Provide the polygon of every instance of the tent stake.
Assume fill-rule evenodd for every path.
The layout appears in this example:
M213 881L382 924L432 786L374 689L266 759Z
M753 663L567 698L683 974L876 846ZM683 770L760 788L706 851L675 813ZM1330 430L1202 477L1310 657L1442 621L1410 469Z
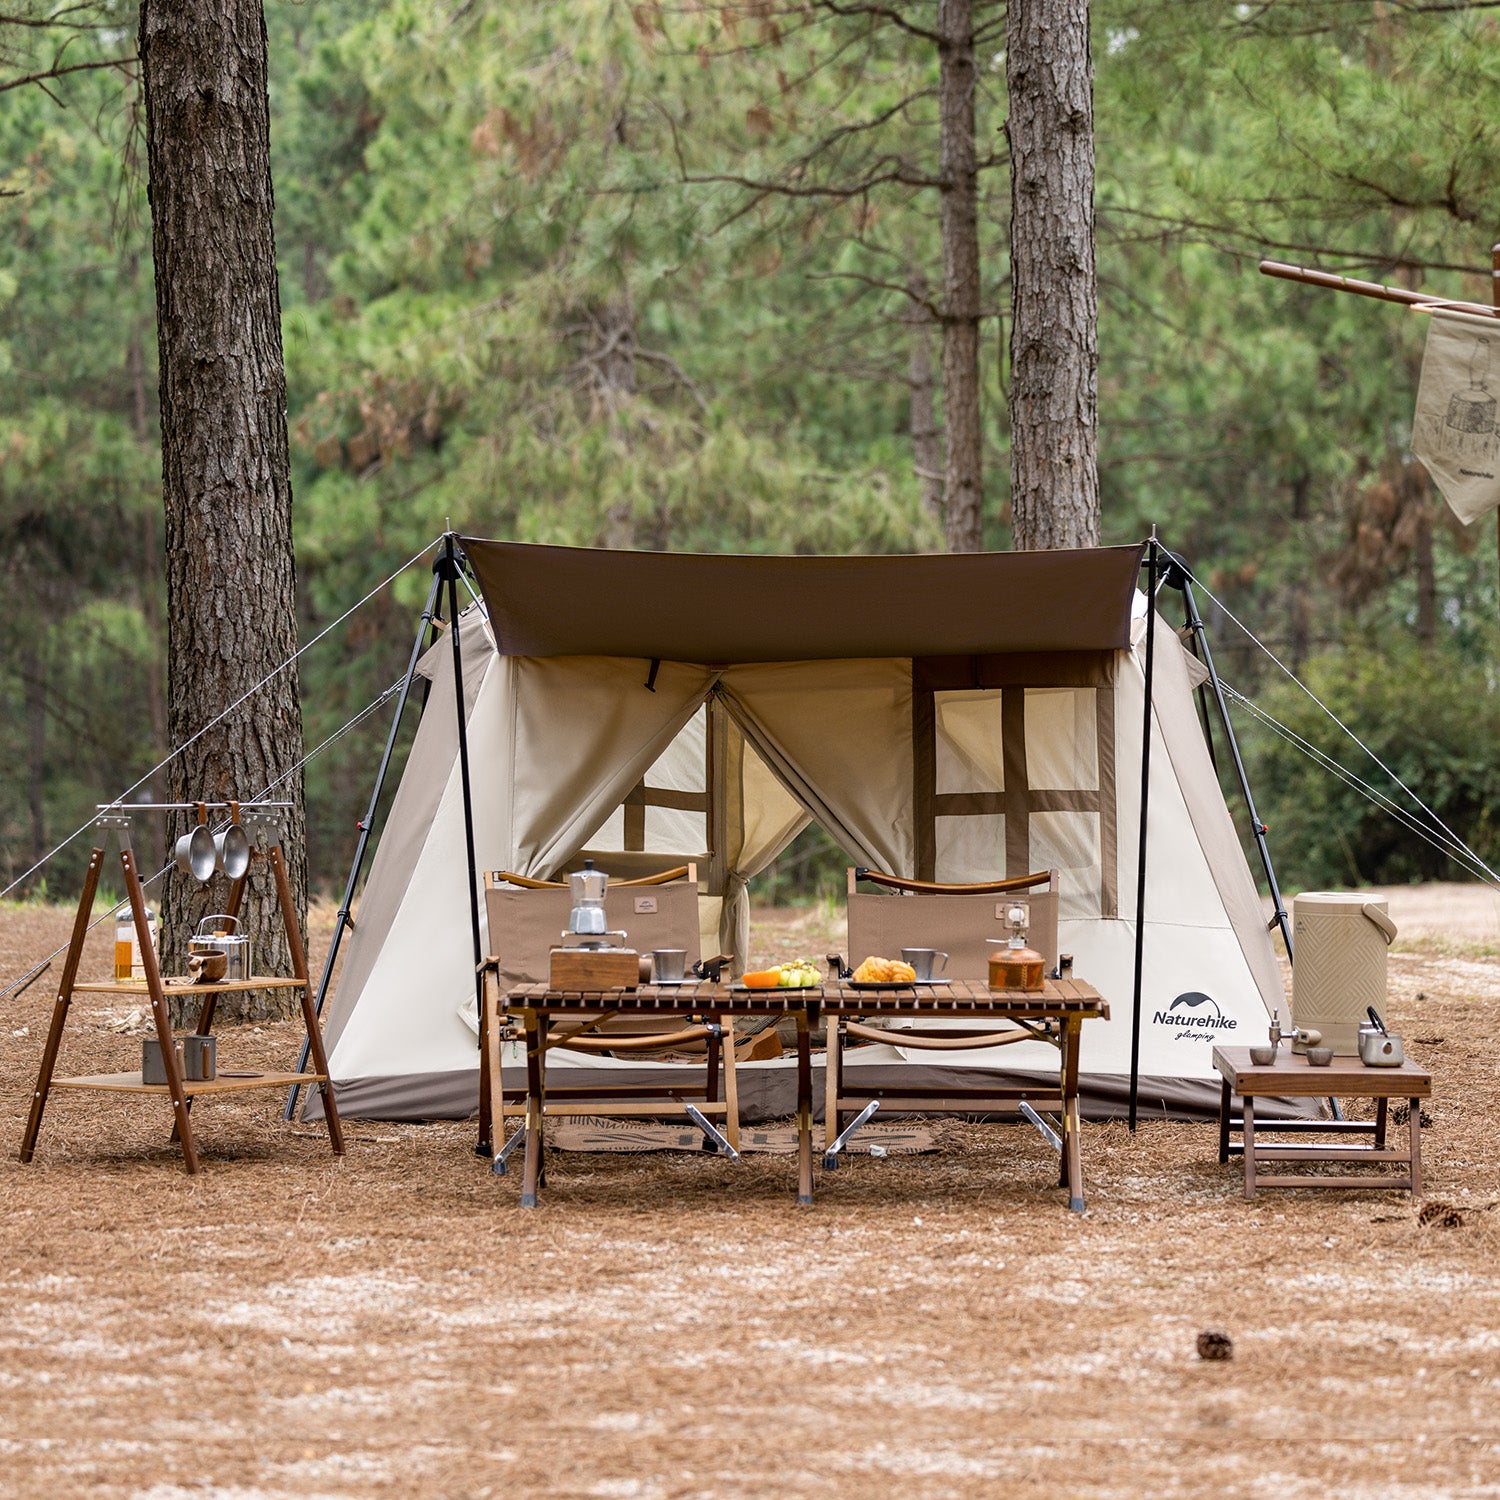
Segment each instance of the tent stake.
M460 568L453 532L444 537L444 551L435 566L448 581L450 632L452 640L458 744L463 802L473 954L473 977L477 1016L483 1016L483 979L480 970L482 951L478 897L478 877L474 838L473 811L459 625L458 583ZM476 1153L487 1156L492 1153L489 1111L482 1108ZM481 1025L480 1048L484 1044Z
M359 824L359 838L341 903L331 944L321 975L315 999L315 1016L321 1017L344 933L351 924L352 902L368 848L384 783L392 758L400 726L418 663L424 648L423 633L433 616L442 580L434 573L433 581L416 633L391 726L365 815ZM294 1085L289 1092L283 1112L284 1120L291 1121L295 1114L301 1085ZM304 1039L296 1071L305 1071L310 1049L310 1040Z
M1137 1127L1139 1080L1139 1061L1142 1001L1145 892L1154 675L1154 632L1158 545L1154 526L1146 551L1146 652L1138 856L1131 1062L1129 1102L1129 1129L1133 1134Z

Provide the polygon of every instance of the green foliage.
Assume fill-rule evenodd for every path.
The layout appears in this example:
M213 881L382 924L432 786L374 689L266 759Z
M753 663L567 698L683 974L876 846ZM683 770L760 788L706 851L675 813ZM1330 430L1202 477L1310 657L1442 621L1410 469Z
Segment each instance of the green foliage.
M1500 734L1500 689L1491 670L1449 647L1435 653L1400 642L1381 650L1366 643L1357 649L1322 654L1308 662L1304 674L1309 689L1460 838L1493 868L1500 860L1500 769L1493 752ZM1464 872L1445 855L1373 805L1365 794L1320 767L1289 742L1257 726L1246 736L1247 760L1261 815L1268 824L1279 877L1290 889L1463 878ZM1424 823L1408 799L1359 747L1342 735L1318 705L1285 679L1258 699L1264 710Z
M273 150L302 616L309 637L447 527L542 541L701 550L902 551L941 545L912 466L908 372L917 337L909 288L942 289L937 207L935 0L864 10L773 0L679 6L594 0L452 6L427 0L268 0ZM1343 640L1381 639L1422 692L1486 677L1498 603L1491 548L1449 520L1408 450L1424 323L1405 311L1254 275L1265 253L1487 301L1489 244L1500 236L1500 190L1489 171L1499 50L1488 11L1096 0L1101 486L1106 541L1137 539L1154 522L1225 604L1300 667ZM162 621L153 289L135 83L111 69L1 93L0 279L0 757L0 884L160 757ZM984 3L979 94L987 539L1006 546L1008 219L1002 7ZM331 734L400 675L428 573L415 568L302 665L309 747ZM339 880L388 719L383 711L308 767L313 877ZM1305 842L1322 880L1350 870L1338 838L1296 809L1323 805L1266 746L1279 860ZM1476 743L1453 731L1406 740L1411 784L1479 807L1488 785L1458 777ZM1366 875L1407 869L1343 805L1329 815ZM1227 678L1254 693L1264 671L1205 607ZM86 31L70 43L70 61L128 51L118 31ZM1349 709L1412 724L1371 686ZM0 34L0 68L29 62Z

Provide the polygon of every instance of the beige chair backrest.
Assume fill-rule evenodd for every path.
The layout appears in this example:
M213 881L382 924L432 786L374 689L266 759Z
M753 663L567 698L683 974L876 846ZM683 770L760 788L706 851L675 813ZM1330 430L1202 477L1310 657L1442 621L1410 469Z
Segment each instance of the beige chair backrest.
M525 888L505 883L502 872L485 872L485 892L491 951L498 959L501 991L518 984L548 981L551 950L562 943L571 907L569 886L547 883ZM696 867L690 865L686 876L664 884L632 884L612 881L604 899L609 928L626 932L626 943L644 956L656 948L683 948L689 966L701 958Z
M902 947L927 947L949 952L948 964L938 972L957 979L988 979L989 939L1009 938L1010 930L1005 913L1017 893L1030 905L1031 924L1027 934L1030 945L1044 956L1049 973L1058 962L1058 878L1056 870L1024 877L1037 888L1012 893L975 891L957 887L936 890L863 892L856 890L856 871L848 870L847 920L849 965L854 968L867 957L899 958Z

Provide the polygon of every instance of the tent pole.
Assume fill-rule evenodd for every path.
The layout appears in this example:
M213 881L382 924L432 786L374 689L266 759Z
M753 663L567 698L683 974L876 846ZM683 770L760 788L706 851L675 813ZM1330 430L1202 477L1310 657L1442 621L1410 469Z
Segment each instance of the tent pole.
M1144 918L1152 719L1153 715L1155 598L1158 572L1158 544L1153 526L1146 554L1146 650L1138 856L1131 1062L1129 1104L1129 1129L1134 1134L1138 1118L1139 1062L1143 988Z
M1219 719L1223 727L1239 787L1249 815L1251 828L1273 902L1274 920L1282 935L1289 961L1294 959L1292 932L1266 839L1267 828L1258 815L1247 774L1228 713L1227 704L1192 588L1192 572L1181 558L1170 554L1165 582L1180 590L1183 597L1187 621L1202 661L1207 669Z
M417 629L394 715L367 809L359 825L359 838L342 899L330 948L320 978L315 999L315 1015L321 1017L343 936L351 924L352 902L371 838L378 806L417 666L424 649L423 633L433 617L442 580L435 575ZM284 1119L290 1121L294 1117L301 1085L294 1085L289 1092L283 1113ZM304 1039L299 1058L297 1072L305 1069L311 1045L309 1039Z
M473 956L473 976L477 1017L483 1017L482 977L480 971L482 951L478 897L478 877L474 839L473 811L459 626L458 583L460 568L453 532L444 537L444 550L435 565L447 582L449 601L449 630L452 639L458 742L463 802ZM488 1156L492 1151L488 1118L482 1118L476 1154ZM483 1047L482 1024L479 1045Z

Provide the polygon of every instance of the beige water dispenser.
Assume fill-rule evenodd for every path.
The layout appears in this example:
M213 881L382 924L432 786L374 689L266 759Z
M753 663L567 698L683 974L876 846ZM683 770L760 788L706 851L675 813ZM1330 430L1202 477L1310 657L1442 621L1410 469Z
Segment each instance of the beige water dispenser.
M1292 993L1293 1024L1299 1029L1321 1031L1323 1045L1332 1047L1338 1055L1358 1055L1357 1034L1369 1005L1384 1013L1386 998L1387 949L1397 930L1389 915L1385 897L1365 892L1312 892L1298 895L1293 902L1293 931L1295 950Z

